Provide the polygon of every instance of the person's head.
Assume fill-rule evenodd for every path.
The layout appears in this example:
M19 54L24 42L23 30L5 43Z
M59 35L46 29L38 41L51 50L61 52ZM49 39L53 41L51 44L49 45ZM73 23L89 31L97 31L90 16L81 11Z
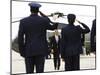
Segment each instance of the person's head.
M69 24L73 24L75 22L76 16L77 15L72 14L68 14L67 18L68 20L68 21Z
M29 4L31 13L38 13L39 11L39 7L40 9L41 5L37 3L32 3L34 2L30 3Z

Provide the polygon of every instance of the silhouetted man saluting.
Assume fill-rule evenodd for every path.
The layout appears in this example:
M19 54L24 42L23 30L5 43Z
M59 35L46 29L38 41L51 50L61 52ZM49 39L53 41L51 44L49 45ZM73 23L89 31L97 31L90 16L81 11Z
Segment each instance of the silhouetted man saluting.
M34 71L34 66L36 66L36 72L39 73L44 72L44 67L45 57L48 53L48 47L46 37L46 30L48 29L52 30L57 28L57 25L50 25L50 21L48 17L47 19L47 17L42 14L44 13L40 12L41 17L40 15L39 17L38 15L39 11L39 9L41 6L40 4L36 3L29 3L31 14L31 15L21 20L20 23L18 35L18 40L19 48L21 56L23 56L25 58L26 72L29 73L33 73ZM43 16L45 17L42 17L41 16Z
M91 30L87 27L89 26L87 26L83 23L79 21L78 22L85 28L83 29L79 26L80 25L76 26L74 24L76 17L74 14L68 14L67 19L68 17L68 23L70 24L65 25L67 26L63 28L61 34L62 39L61 40L61 48L60 46L61 50L61 56L65 62L65 71L79 70L80 68L80 59L79 56L81 52L82 54L82 49L81 34L85 33L84 34L89 32Z

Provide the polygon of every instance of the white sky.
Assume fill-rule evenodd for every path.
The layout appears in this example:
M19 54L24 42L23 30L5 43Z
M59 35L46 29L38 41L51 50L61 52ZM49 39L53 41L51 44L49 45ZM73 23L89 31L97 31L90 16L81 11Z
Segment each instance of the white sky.
M40 3L42 6L40 9L41 11L47 15L51 15L50 14L58 11L62 13L64 13L64 15L68 15L66 14L72 13L76 15L78 20L82 22L83 22L89 26L90 29L92 25L92 20L95 19L95 7L93 6L88 6L78 5L74 5L60 4L54 4ZM13 1L12 2L12 21L20 20L22 17L26 17L30 15L30 7L28 5L29 2L21 2L17 1L19 2ZM16 37L18 32L18 30L19 22L15 22L17 23L12 23L12 39ZM64 18L60 18L55 21L57 22L63 23L67 23L67 21L66 16Z

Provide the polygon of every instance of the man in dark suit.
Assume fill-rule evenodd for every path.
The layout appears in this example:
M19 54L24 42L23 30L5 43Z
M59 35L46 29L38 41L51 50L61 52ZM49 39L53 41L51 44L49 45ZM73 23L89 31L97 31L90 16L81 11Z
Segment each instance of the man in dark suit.
M62 29L61 36L62 36L61 43L61 49L60 47L61 52L61 56L65 62L65 71L79 70L80 68L80 58L79 57L81 52L82 54L82 49L81 34L85 33L84 34L89 32L91 30L87 27L89 26L87 26L83 23L79 21L78 22L85 28L83 29L79 26L80 25L76 26L74 24L76 17L74 14L68 14L67 19L68 17L68 21L69 25L68 23L67 26Z
M96 50L96 20L97 19L93 20L91 32L90 38L91 42L90 40L91 44L91 52L95 52Z
M55 70L58 69L59 71L60 65L60 38L58 30L55 30L54 34L51 38L50 36L50 42L52 50L53 56L54 66Z
M18 40L19 48L21 56L23 56L25 58L26 70L27 73L33 73L34 71L34 66L36 66L36 71L37 73L41 73L44 72L44 67L45 57L48 53L47 54L48 50L48 46L46 38L46 30L48 29L53 30L57 28L57 25L50 25L50 21L41 11L40 14L41 16L38 15L39 11L39 9L41 6L40 4L36 3L29 3L31 14L30 16L25 18L20 21L20 23L18 35ZM42 17L43 16L45 17Z

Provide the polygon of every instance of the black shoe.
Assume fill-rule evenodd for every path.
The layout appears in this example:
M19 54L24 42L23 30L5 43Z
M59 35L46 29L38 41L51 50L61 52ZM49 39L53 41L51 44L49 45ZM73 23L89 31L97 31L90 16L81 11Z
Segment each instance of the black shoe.
M59 67L56 69L59 70Z
M56 71L56 66L55 69Z

